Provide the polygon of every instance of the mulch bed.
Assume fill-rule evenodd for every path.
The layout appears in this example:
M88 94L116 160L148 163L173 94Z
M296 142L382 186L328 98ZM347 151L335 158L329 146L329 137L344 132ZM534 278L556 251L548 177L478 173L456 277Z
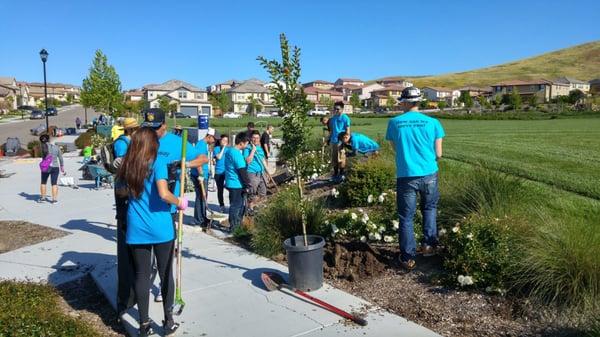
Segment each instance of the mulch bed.
M0 221L0 254L37 243L62 237L68 234L67 232L23 221Z
M403 317L426 327L444 336L452 337L533 336L580 336L580 331L556 326L554 314L549 309L535 307L522 299L505 297L476 291L463 291L445 286L439 281L442 270L440 257L417 258L417 268L409 273L396 266L394 261L398 253L398 247L370 245L358 242L338 242L326 245L324 269L325 275L329 283Z

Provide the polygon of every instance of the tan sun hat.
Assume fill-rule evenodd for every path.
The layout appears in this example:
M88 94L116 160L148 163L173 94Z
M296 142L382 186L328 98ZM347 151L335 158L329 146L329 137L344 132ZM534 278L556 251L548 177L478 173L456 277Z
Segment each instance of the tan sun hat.
M125 118L123 122L123 128L126 129L136 128L140 126L135 118Z

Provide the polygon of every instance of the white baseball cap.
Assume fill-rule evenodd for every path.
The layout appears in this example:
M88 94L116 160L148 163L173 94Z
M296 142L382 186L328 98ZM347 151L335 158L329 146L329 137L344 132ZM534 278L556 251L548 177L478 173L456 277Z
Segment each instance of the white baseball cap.
M216 135L216 130L213 128L208 128L207 135L214 136Z

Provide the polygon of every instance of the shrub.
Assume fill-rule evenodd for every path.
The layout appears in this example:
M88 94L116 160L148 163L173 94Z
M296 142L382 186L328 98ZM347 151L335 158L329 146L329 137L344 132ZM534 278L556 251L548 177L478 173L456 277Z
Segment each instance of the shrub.
M300 154L298 162L300 167L299 166L299 171L303 179L308 180L315 179L324 173L329 171L330 165L329 155L322 156L319 149L319 151L310 151ZM295 172L292 162L290 161L291 168Z
M41 145L40 141L36 140L32 141L31 141L27 144L27 148L30 153L32 157L36 157L41 156L41 149L40 145Z
M516 271L516 284L522 288L530 291L534 297L544 302L584 313L588 317L600 317L600 233L598 225L600 221L600 211L595 214L584 216L570 223L565 223L554 220L543 219L544 224L532 235L528 236L523 247L524 253L522 259L518 261Z
M340 187L340 194L343 201L350 206L363 206L368 205L368 199L369 195L377 196L383 191L391 189L395 187L395 169L394 162L387 159L381 156L375 156L365 160L355 160L349 168L347 179Z
M0 336L100 336L92 328L80 320L72 318L61 311L58 300L58 293L49 285L32 284L9 281L0 281L0 317Z
M508 229L512 219L506 218L492 218L474 214L457 223L452 228L440 230L440 238L442 243L446 248L444 259L444 266L448 274L448 280L452 283L462 286L489 287L488 290L495 289L506 290L510 272L510 266L515 254L513 233Z
M325 214L323 209L322 204L319 200L307 200L301 201L296 189L293 187L281 191L269 201L268 206L262 210L255 218L255 227L252 233L252 237L251 244L257 253L269 257L276 255L283 252L283 241L288 238L302 233L301 214L301 204L303 201L306 218L307 233L323 235L324 231Z
M78 149L82 149L88 145L92 144L91 137L96 134L94 130L92 129L88 129L87 132L81 134L76 138L75 143Z

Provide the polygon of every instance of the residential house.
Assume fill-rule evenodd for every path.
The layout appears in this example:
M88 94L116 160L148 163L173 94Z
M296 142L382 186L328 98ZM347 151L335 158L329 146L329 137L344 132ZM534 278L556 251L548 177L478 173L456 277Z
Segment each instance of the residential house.
M20 106L35 106L36 103L34 98L30 94L30 87L28 83L26 82L21 81L17 81L18 93L17 105Z
M62 102L66 102L70 99L77 102L80 98L80 87L68 84L58 83L47 83L46 86L48 99L54 99L58 100ZM45 96L45 90L44 83L38 82L32 82L28 83L29 91L30 96L32 96L36 102L43 101Z
M425 87L422 91L425 99L432 102L437 102L444 101L450 106L456 105L456 102L460 95L460 91L452 89L441 87Z
M212 116L212 106L208 99L208 93L204 90L186 82L179 80L170 80L161 84L150 84L143 87L142 90L145 99L149 102L150 108L156 108L160 106L159 103L161 98L165 97L169 100L170 104L177 103L177 111L187 115L195 117L201 114Z
M590 81L589 80L590 89L589 93L596 95L600 94L600 78L598 78Z
M405 79L394 77L386 77L376 81L376 84L377 83L384 86L397 85L395 86L409 87L413 86L413 83Z
M314 80L316 81L308 82L301 85L305 88L315 87L314 88L325 90L329 90L333 89L334 85L334 83L329 82L321 80Z
M352 90L351 95L355 93L359 94L359 98L365 107L372 103L371 98L371 93L375 90L386 88L382 85L377 83L375 83L371 84L365 85L356 89Z
M242 82L226 91L233 105L233 111L237 113L252 113L252 102L257 103L262 107L261 111L271 111L275 108L271 96L270 89L266 87L264 82L256 79L251 79Z
M362 87L360 86L359 86L351 84L342 84L338 85L336 84L333 89L334 90L342 93L344 102L345 101L349 101L353 93L358 92L356 91Z
M211 93L219 93L223 91L226 91L237 85L239 85L242 81L232 79L227 81L209 86L208 88L207 86L207 91Z
M482 96L487 97L491 96L492 92L492 88L490 87L484 87L468 86L464 86L466 87L459 88L460 93L468 92L469 93L471 97L475 97Z
M328 109L328 106L323 101L338 102L344 102L344 113L353 113L353 107L346 101L344 101L344 97L342 93L338 91L332 90L321 89L314 87L309 87L304 89L306 95L308 100L315 104L315 109Z
M375 89L370 92L370 101L369 105L372 107L384 107L388 105L388 101L391 97L395 106L398 102L398 99L401 95L405 87L397 85L389 85L379 89Z
M568 84L570 87L570 91L575 90L579 90L587 94L590 90L590 83L586 82L576 79L569 77L561 77L557 79L552 82L557 83Z
M567 96L570 91L570 85L565 83L554 82L542 79L538 80L529 80L525 81L521 80L511 80L502 82L492 85L493 95L503 95L512 93L513 88L515 88L523 99L524 101L529 100L532 96L536 96L539 102L547 102L559 96Z
M15 78L11 77L0 77L0 113L16 109L18 105L17 106L18 94L18 87Z
M133 102L142 100L144 96L144 92L141 90L133 89L135 90L130 90L126 92L125 92L124 96L126 101L131 101Z
M341 86L348 85L360 87L364 86L365 82L359 79L347 78L338 78L334 83L335 86Z

